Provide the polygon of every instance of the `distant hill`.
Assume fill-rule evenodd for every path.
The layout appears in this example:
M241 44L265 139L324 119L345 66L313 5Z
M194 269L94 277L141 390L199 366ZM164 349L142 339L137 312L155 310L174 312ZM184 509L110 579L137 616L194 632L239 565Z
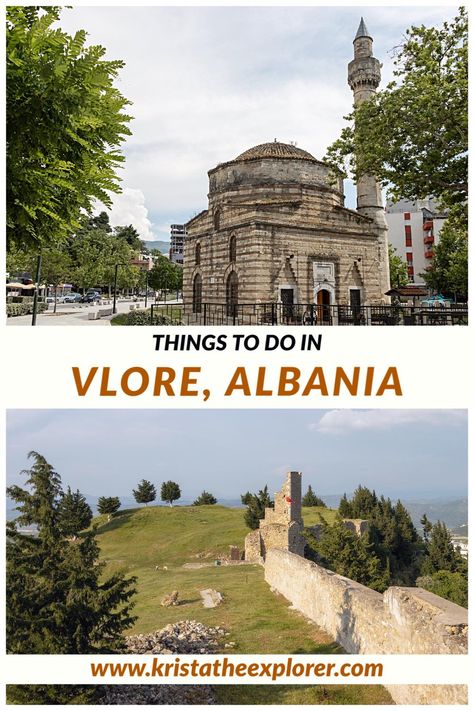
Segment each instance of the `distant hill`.
M159 241L143 241L148 250L157 249L163 254L168 254L170 247L170 242L157 240Z
M448 528L452 530L467 523L468 519L468 502L466 498L448 500L444 499L419 501L402 501L409 512L416 527L420 529L420 519L425 513L430 521L435 522L439 520L444 522Z

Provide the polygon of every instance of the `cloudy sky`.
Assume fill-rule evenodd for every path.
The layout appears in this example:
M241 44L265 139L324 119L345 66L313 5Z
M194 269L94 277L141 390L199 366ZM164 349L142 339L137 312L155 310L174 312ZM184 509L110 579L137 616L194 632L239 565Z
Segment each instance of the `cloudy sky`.
M383 62L383 85L392 78L392 49L401 44L406 28L413 24L437 24L456 15L456 6L332 7L77 7L62 11L61 28L71 33L81 28L88 30L90 43L106 46L108 59L123 59L126 63L117 86L132 101L133 133L125 145L126 167L122 172L124 192L116 198L111 218L113 224L133 223L145 240L169 238L169 224L183 222L206 207L207 170L254 145L272 140L292 141L321 159L327 146L336 139L352 106L352 96L347 83L347 63L352 57L352 42L362 14L374 39L375 56ZM354 208L354 189L346 184L346 205Z
M461 410L171 410L12 410L7 412L7 483L23 485L26 478L19 473L29 466L28 451L34 450L42 453L61 475L64 484L91 496L108 495L131 496L131 490L142 477L159 485L168 478L180 483L185 498L195 497L204 487L219 498L234 499L247 490L254 491L268 483L271 492L280 489L283 475L290 470L302 471L304 486L310 483L319 495L349 493L360 483L388 496L406 498L467 497L467 413Z

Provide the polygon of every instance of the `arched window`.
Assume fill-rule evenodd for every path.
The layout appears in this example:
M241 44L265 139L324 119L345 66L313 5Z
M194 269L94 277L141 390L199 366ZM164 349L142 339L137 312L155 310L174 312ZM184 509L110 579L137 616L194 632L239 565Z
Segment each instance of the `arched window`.
M229 275L227 279L226 286L226 295L227 311L227 315L233 317L237 315L238 297L238 277L236 272L232 271Z
M229 243L229 261L232 263L236 261L236 237L235 235L231 235Z
M195 249L195 265L198 266L201 264L201 244L199 243L197 243Z
M220 229L221 215L221 210L222 209L218 208L214 210L214 228L216 231Z
M201 313L202 307L202 278L200 274L196 274L193 281L193 313Z

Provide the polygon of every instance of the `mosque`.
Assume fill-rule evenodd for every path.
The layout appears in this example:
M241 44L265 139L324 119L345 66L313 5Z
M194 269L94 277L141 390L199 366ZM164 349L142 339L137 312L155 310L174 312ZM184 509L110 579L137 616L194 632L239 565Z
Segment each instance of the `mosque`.
M328 315L335 304L355 310L364 305L381 305L388 302L389 276L387 226L379 185L372 176L362 176L357 185L357 211L344 207L343 182L329 166L295 145L275 141L248 149L235 158L219 165L209 171L208 208L188 221L184 252L183 290L185 314L199 316L204 309L223 308L229 318L239 309L253 308L257 305L276 304L290 314L297 304L315 305L321 316ZM354 58L348 65L348 82L353 92L356 105L370 97L380 84L380 63L372 54L373 41L362 18L354 42Z

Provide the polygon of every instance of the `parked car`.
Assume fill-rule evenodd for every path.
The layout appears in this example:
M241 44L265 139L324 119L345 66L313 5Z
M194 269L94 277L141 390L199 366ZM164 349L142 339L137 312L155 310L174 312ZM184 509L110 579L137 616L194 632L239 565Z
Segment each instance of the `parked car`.
M101 299L101 295L98 293L94 291L95 292L90 292L86 293L82 300L83 303L93 303Z
M64 303L76 303L81 302L82 298L81 294L80 294L76 292L70 292L64 296Z

